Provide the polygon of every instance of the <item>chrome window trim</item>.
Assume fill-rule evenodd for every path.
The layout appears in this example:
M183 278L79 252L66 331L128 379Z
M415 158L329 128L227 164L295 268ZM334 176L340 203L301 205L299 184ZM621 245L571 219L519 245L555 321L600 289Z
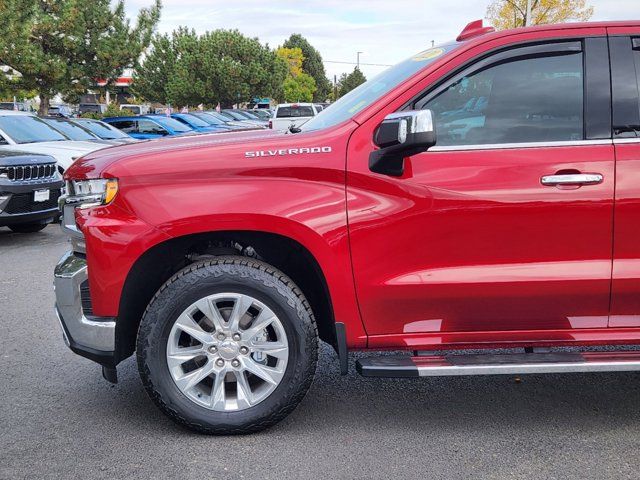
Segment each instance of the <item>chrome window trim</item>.
M613 140L613 143L616 144L640 143L640 138L636 137L632 138L617 138Z
M547 142L529 142L515 143L493 144L479 144L469 145L447 146L434 146L427 151L431 152L466 151L503 149L524 148L542 148L555 147L578 146L609 145L613 143L612 139L600 139L598 140L561 141ZM640 141L640 139L632 139L636 141Z

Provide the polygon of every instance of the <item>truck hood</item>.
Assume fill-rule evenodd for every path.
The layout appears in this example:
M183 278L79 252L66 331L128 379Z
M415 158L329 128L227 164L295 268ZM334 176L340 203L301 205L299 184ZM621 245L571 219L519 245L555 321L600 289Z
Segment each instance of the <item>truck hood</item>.
M94 151L84 156L74 164L72 169L67 173L75 178L97 178L110 167L130 159L146 157L155 157L180 153L180 156L188 155L190 151L205 149L221 150L230 147L236 146L245 150L257 149L256 144L270 140L275 140L280 137L293 137L273 130L261 130L234 131L195 135L167 137L148 141L141 141L136 143L113 147L104 150Z
M49 155L56 159L57 163L64 170L68 169L75 160L83 155L110 146L106 144L80 141L56 141L52 142L42 142L1 146L0 149L15 151L43 154Z

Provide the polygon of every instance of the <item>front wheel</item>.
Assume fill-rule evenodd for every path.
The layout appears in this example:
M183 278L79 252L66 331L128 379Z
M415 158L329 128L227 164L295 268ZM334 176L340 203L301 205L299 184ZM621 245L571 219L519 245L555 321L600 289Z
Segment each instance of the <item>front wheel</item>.
M248 433L264 429L278 422L291 412L303 398L312 381L317 361L317 330L312 311L303 294L288 277L268 264L247 258L230 256L193 264L180 271L164 284L149 305L140 326L138 337L137 356L140 375L148 393L161 410L177 422L197 431L214 434Z

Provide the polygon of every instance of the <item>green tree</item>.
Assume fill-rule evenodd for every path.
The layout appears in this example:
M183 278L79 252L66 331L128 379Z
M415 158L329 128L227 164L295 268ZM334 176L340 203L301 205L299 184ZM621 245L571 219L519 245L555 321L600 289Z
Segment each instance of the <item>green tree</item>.
M331 91L331 83L327 77L321 55L302 35L296 33L291 35L284 43L282 47L289 48L301 48L304 58L302 68L303 72L313 77L317 88L313 96L313 100L320 102L325 100Z
M531 0L531 25L559 23L575 20L584 21L590 19L593 14L593 7L586 5L586 0ZM487 7L487 17L490 23L498 29L506 29L522 27L527 24L527 0L495 0Z
M173 36L157 34L153 37L150 48L151 54L146 57L141 65L136 68L133 76L132 91L135 95L147 100L159 102L164 104L168 103L166 88L175 66L176 58L174 47L176 43L176 37L183 34L181 29L173 32ZM184 35L189 34L185 30Z
M46 113L51 99L57 93L69 94L83 92L98 79L104 79L110 82L122 73L123 69L135 65L143 49L148 45L153 31L159 20L161 5L158 0L149 8L143 9L139 12L136 25L132 28L125 14L124 1L118 0L113 7L110 0L0 0L0 9L3 19L0 23L0 63L8 66L20 74L11 82L18 88L37 91L41 100L40 113Z
M254 96L270 97L280 92L288 70L286 62L279 58L267 45L263 45L255 38L246 37L236 30L216 30L199 36L192 30L180 28L169 37L155 36L153 43L153 48L137 71L134 83L136 93L149 100L160 101L178 106L221 103L225 107L241 102L249 101Z
M279 47L276 51L276 55L287 63L289 72L291 76L295 77L303 73L302 66L304 60L304 56L301 49L297 47L293 48Z
M276 51L276 55L286 63L288 67L288 75L283 84L281 97L286 102L311 102L313 99L313 95L317 88L314 78L308 74L303 72L302 67L304 57L301 49L297 47L293 48L280 47Z
M283 97L285 102L313 102L313 93L316 89L315 80L308 74L303 73L295 77L290 76L285 79L283 86Z
M364 75L356 65L353 71L349 74L343 73L338 81L338 93L339 97L343 96L352 90L366 81L366 77Z

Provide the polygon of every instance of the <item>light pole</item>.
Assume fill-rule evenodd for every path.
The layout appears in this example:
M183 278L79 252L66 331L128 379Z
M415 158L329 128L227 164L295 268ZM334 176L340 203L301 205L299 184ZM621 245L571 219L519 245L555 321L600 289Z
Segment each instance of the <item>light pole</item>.
M527 0L526 11L525 27L526 26L530 26L531 24L531 10L532 6L531 4L531 0Z
M359 62L360 56L360 55L364 53L365 52L358 51L357 54L357 67L359 70L360 60Z

